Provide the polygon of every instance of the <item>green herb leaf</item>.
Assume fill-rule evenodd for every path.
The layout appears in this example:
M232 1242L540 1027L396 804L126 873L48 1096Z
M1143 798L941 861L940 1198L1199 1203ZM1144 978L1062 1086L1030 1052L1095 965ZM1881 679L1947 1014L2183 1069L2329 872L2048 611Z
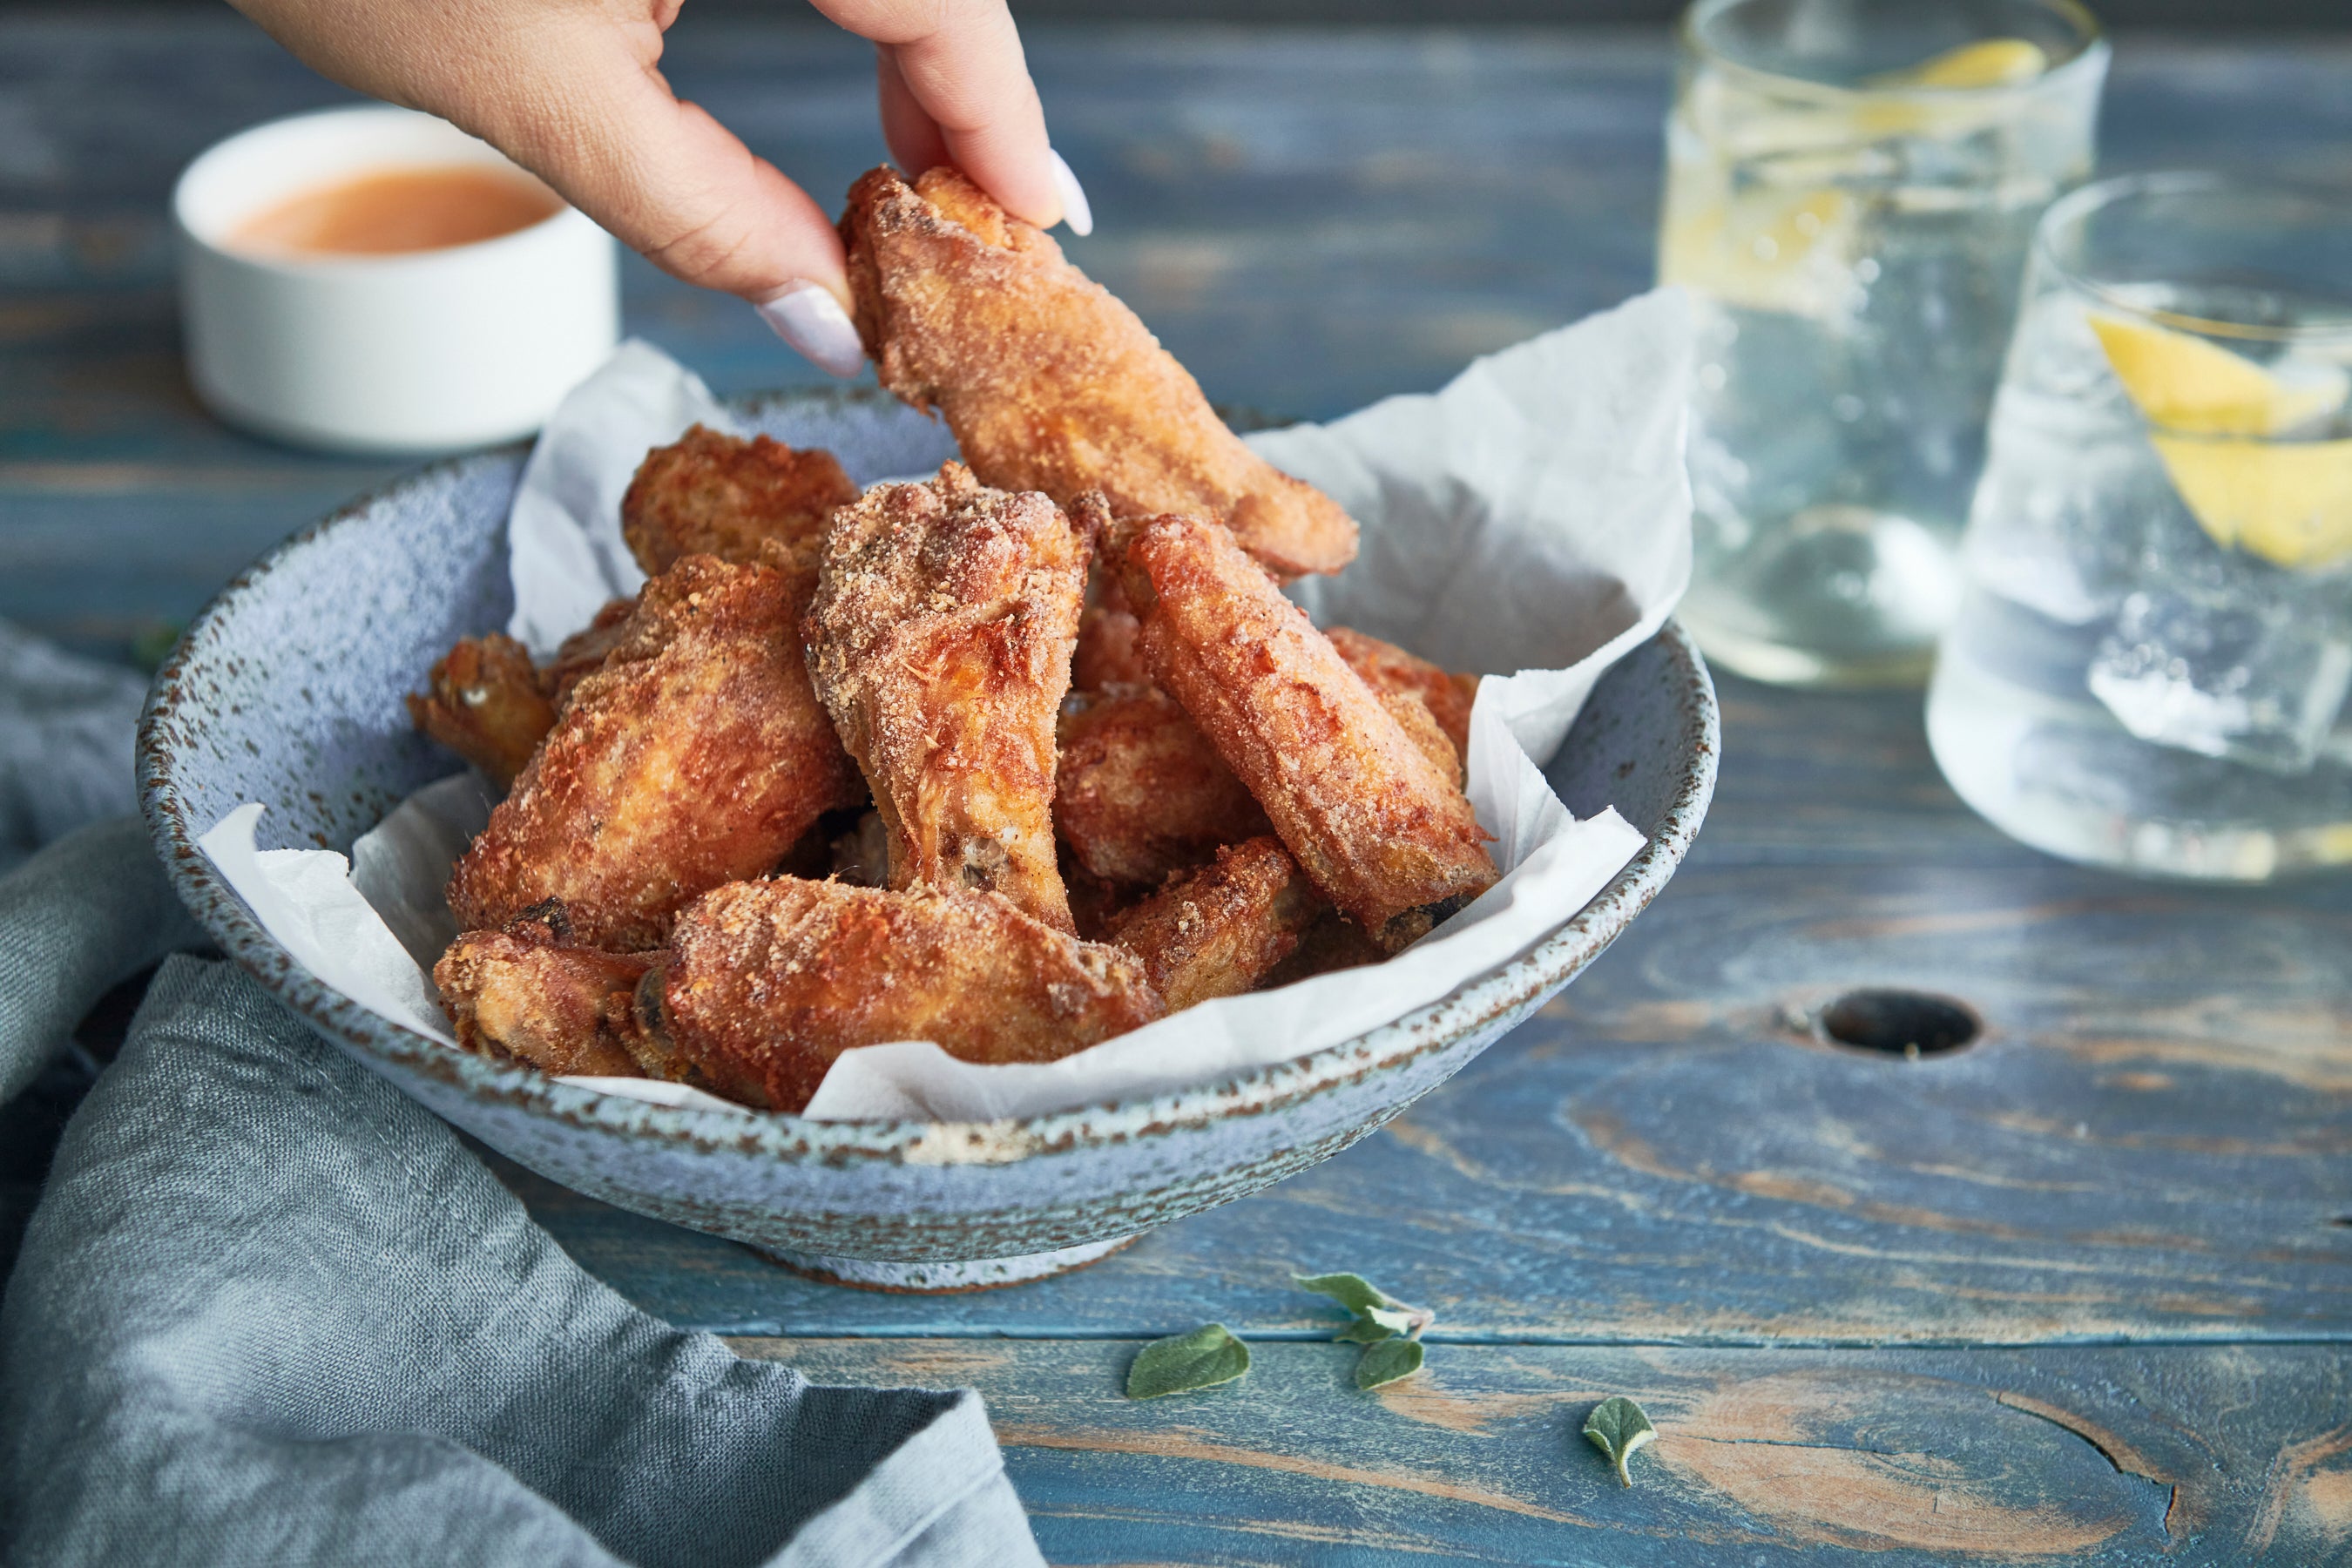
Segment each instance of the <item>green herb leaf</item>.
M1355 1321L1334 1338L1339 1342L1372 1343L1399 1335L1415 1339L1433 1321L1433 1313L1399 1301L1355 1273L1338 1273L1310 1277L1293 1275L1294 1281L1299 1288L1331 1298L1353 1313Z
M1633 1453L1656 1437L1656 1431L1638 1404L1625 1396L1612 1396L1601 1402L1589 1415L1583 1427L1583 1435L1612 1460L1622 1485L1632 1486L1627 1466Z
M1395 1309L1402 1305L1360 1276L1350 1273L1335 1273L1310 1277L1293 1275L1294 1282L1299 1289L1329 1297L1355 1315L1362 1316L1379 1309Z
M1424 1361L1424 1347L1418 1341L1402 1338L1391 1338L1367 1347L1360 1358L1355 1373L1356 1385L1367 1391L1401 1379L1420 1370Z
M1250 1367L1248 1348L1220 1323L1210 1323L1190 1332L1153 1342L1138 1353L1129 1371L1125 1391L1130 1399L1149 1399L1222 1384L1243 1376Z

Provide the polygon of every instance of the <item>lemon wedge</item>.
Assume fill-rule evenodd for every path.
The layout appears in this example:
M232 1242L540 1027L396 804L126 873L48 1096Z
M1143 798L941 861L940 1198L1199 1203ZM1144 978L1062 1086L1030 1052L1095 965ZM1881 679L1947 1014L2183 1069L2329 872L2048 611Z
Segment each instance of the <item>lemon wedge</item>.
M2296 442L2260 442L2247 439L2153 434L2151 438L2177 490L2206 532L2223 547L2236 547L2284 568L2314 571L2352 556L2352 439Z
M1980 89L2018 85L2037 79L2049 68L2047 52L2028 39L1993 38L1962 46L1937 55L1915 66L1874 77L1865 84L1873 88Z
M2202 338L2150 324L2093 314L2089 321L2126 395L2153 427L2149 437L2178 493L2206 532L2221 547L2241 549L2289 570L2321 569L2352 555L2352 440L2281 440L2274 437L2334 413L2346 401L2347 379L2340 371L2297 384Z
M2203 435L2276 436L2334 412L2347 395L2342 372L2295 384L2207 339L2158 326L2094 313L2089 321L2119 382L2144 416L2159 427Z
M1726 303L1751 310L1826 318L1836 313L1836 291L1843 288L1854 217L1853 199L1833 188L1806 192L1755 192L1738 197L1689 202L1668 213L1660 241L1659 281L1691 286Z

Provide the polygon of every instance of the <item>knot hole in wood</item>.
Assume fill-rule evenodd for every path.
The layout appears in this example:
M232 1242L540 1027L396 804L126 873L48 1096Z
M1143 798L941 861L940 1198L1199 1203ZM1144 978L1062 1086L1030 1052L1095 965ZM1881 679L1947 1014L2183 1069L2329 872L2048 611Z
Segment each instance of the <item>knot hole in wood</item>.
M1981 1032L1981 1022L1971 1009L1950 998L1908 990L1871 988L1850 991L1832 1001L1817 1016L1821 1031L1828 1040L1857 1049L1888 1054L1912 1060L1958 1051L1976 1040Z

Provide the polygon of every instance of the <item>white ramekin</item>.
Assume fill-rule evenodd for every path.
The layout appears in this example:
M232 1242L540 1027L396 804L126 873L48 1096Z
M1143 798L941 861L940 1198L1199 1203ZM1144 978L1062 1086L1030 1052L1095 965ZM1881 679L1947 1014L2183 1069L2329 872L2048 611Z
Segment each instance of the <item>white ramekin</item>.
M619 326L615 246L600 228L570 206L524 229L480 243L399 255L277 258L228 249L226 240L243 222L289 195L375 168L457 163L512 166L497 150L426 114L384 106L359 106L295 116L253 127L206 150L181 175L172 203L181 251L182 306L189 374L201 401L226 421L287 442L368 454L443 450L502 441L537 430L562 396L614 351Z

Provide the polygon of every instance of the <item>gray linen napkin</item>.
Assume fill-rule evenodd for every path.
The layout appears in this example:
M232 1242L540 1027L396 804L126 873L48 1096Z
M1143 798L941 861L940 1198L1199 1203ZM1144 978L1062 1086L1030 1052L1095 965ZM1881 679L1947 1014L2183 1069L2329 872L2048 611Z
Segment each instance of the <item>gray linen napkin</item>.
M36 848L92 820L136 811L132 763L133 733L148 682L130 668L74 656L5 621L0 621L0 872L14 868Z
M163 963L125 1045L66 1129L0 1308L0 1560L13 1564L332 1563L946 1568L1041 1563L976 1394L825 1387L646 1316L579 1268L443 1123L322 1040L233 965L177 955ZM111 982L200 937L168 889L140 823L121 818L81 829L0 880L0 1085L22 1086Z

